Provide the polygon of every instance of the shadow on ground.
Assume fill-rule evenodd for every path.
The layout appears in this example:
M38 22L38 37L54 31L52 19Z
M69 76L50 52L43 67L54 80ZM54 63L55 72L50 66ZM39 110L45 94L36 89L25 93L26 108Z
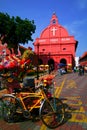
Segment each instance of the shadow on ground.
M62 125L67 122L68 122L68 120L72 118L72 112L78 110L76 108L72 107L65 103L63 103L64 108L65 110L64 115L64 119L62 123L59 125ZM64 100L68 100L66 99L61 98L60 100L63 102Z

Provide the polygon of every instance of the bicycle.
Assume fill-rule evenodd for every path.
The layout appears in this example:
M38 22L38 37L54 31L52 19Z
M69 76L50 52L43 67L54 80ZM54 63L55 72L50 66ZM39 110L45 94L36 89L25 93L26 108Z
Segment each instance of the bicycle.
M62 123L64 119L64 110L65 112L64 107L62 101L54 96L48 97L44 90L44 86L42 85L41 85L36 89L39 90L39 91L33 93L27 92L23 92L19 89L16 88L15 91L15 93L10 94L6 94L2 96L3 108L3 117L5 121L9 122L9 120L13 120L14 121L17 117L17 113L22 113L24 117L29 119L32 115L32 111L35 109L38 109L39 111L39 116L43 123L49 128L54 129L52 128L57 128Z

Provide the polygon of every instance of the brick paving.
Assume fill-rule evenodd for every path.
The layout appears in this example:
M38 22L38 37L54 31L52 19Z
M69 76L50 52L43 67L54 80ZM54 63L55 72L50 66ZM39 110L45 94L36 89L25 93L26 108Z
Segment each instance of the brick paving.
M64 122L57 128L53 130L87 130L87 74L86 74L83 76L78 76L78 74L76 73L72 73L70 74L66 74L61 76L57 75L56 76L54 79L54 80L56 83L55 87L56 95L59 98L63 101L66 109L65 110L65 115ZM24 120L14 123L9 123L5 122L1 117L0 122L0 130L52 130L48 128L39 120L40 121L37 121L28 120L22 119ZM67 100L64 100L65 99Z

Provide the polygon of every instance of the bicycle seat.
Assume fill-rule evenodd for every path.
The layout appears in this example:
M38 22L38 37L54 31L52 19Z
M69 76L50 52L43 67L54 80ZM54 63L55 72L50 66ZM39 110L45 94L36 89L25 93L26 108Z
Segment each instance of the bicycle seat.
M28 89L28 88L32 89L33 93L35 90L35 82L34 78L25 77L23 80L23 87L24 89Z

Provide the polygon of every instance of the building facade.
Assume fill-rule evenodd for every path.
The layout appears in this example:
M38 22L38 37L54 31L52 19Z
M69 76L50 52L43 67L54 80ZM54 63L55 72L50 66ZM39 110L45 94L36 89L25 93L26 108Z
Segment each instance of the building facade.
M83 66L87 66L87 51L85 52L84 53L81 57L80 56L79 63L82 67Z
M36 38L34 44L34 49L35 53L39 56L39 64L48 64L53 66L53 68L57 68L58 64L61 63L65 64L69 65L68 64L72 65L72 68L75 64L75 55L78 43L79 42L75 40L74 36L70 36L68 33L68 32L64 27L59 24L58 19L55 13L54 12L50 21L50 24L43 30L42 31L39 38Z

